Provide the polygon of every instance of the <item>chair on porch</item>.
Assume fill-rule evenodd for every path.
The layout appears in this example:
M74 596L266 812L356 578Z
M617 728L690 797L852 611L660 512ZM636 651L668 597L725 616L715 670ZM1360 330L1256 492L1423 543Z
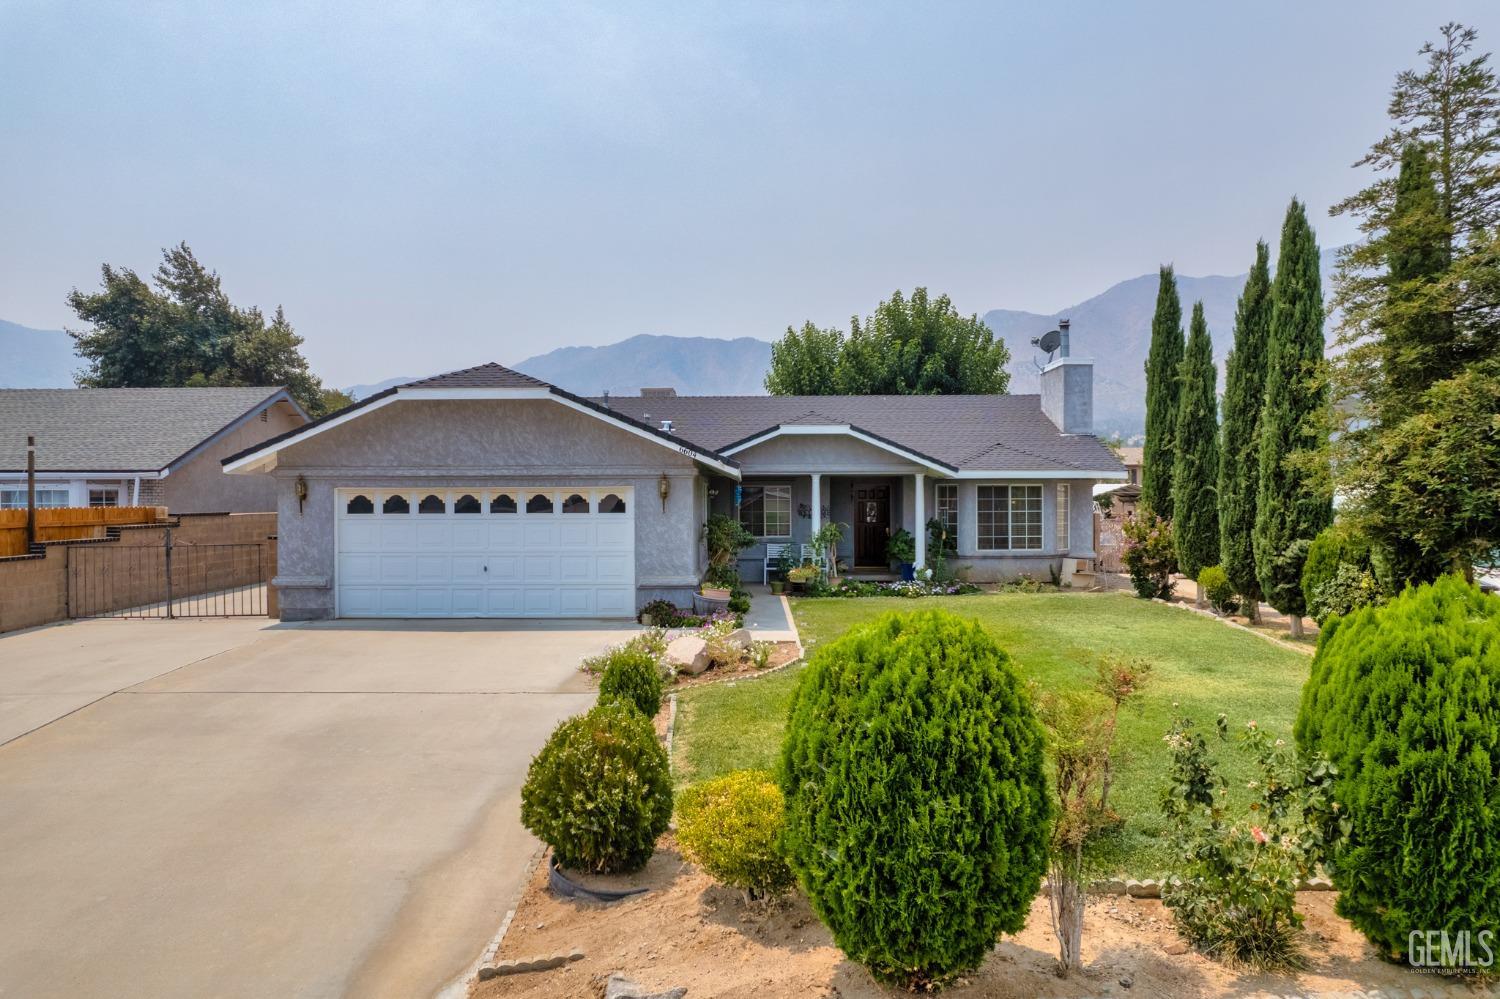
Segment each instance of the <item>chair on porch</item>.
M822 551L817 545L802 544L801 549L801 564L811 564L826 572L828 568L826 552Z
M765 558L763 565L763 584L769 583L769 572L772 567L779 567L782 560L783 552L790 548L797 549L796 545L785 543L767 543Z

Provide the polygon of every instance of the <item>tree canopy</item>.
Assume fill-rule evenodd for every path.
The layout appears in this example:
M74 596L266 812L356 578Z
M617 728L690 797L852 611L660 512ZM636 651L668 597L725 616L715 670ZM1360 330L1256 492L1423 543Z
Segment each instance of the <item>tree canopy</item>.
M278 306L269 322L257 307L237 308L224 292L219 275L200 264L186 242L163 250L163 260L150 284L129 268L102 265L102 289L88 294L74 288L66 301L89 329L68 331L88 366L76 379L81 387L284 386L313 418L349 404L353 400L337 390L324 388L300 352L302 340Z
M771 363L764 385L774 395L883 394L1004 394L1008 388L1010 351L976 315L962 317L945 294L931 299L926 289L918 287L907 299L899 290L880 303L869 318L852 317L848 334L836 328L821 329L809 321L799 330L789 327L783 337L772 345Z
M1500 363L1500 85L1486 55L1472 55L1476 32L1452 22L1442 27L1440 42L1423 45L1424 68L1398 73L1388 109L1393 126L1357 165L1377 170L1377 180L1332 209L1358 217L1365 238L1342 253L1335 281L1335 303L1342 317L1330 374L1338 406L1332 461L1351 521L1372 539L1389 571L1385 584L1394 590L1469 564L1500 516L1500 498L1476 478L1491 440L1457 407L1494 398L1493 380ZM1444 422L1472 432L1473 469L1459 449L1465 438L1448 436ZM1462 518L1440 527L1437 519ZM1428 446L1408 451L1419 440Z
M1268 247L1264 241L1257 241L1255 260L1237 304L1232 347L1227 359L1218 485L1219 543L1220 562L1236 592L1243 596L1253 619L1262 595L1256 571L1252 543L1258 485L1258 448L1265 381L1271 307L1271 291Z
M1141 506L1164 520L1173 519L1172 483L1178 405L1180 394L1180 367L1185 351L1182 323L1182 311L1172 266L1162 266L1149 350L1146 362L1146 415Z

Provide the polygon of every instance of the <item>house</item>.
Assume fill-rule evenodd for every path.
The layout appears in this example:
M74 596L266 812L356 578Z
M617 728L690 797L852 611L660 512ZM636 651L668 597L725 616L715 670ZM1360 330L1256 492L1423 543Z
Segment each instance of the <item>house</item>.
M492 363L389 388L337 413L247 448L223 462L231 476L267 475L279 485L278 590L282 617L629 617L654 597L686 603L707 568L701 530L710 511L735 515L759 538L741 565L745 576L758 579L765 544L807 539L829 518L850 525L842 550L851 566L886 568L885 540L903 526L917 536L917 563L925 561L926 521L935 517L952 526L953 560L977 580L1071 572L1078 561L1093 558L1091 489L1098 480L1125 480L1125 469L1092 434L1092 364L1064 356L1043 371L1041 396L685 397L660 388L636 397L585 398Z
M307 416L283 388L267 387L0 389L0 508L24 508L27 503L27 436L35 437L36 503L40 507L162 505L174 513L259 512L275 509L277 485L268 479L224 477L220 463L223 457L307 423Z
M1107 519L1124 520L1135 515L1140 501L1143 464L1143 447L1119 447L1118 455L1126 470L1127 478L1124 483L1110 482L1096 485L1093 490L1094 497Z

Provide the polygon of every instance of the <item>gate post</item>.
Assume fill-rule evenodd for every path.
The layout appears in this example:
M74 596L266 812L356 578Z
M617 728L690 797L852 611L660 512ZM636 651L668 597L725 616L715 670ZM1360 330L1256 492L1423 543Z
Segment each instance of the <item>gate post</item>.
M173 558L172 529L168 526L165 530L165 537L164 548L166 612L166 619L174 618L173 603L172 576Z

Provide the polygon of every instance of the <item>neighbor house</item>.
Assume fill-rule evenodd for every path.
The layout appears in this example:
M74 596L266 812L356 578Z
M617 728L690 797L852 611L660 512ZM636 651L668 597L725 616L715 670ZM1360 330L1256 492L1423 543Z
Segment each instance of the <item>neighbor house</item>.
M758 540L740 566L746 578L758 579L765 545L806 540L830 519L847 525L841 555L853 567L885 571L887 538L902 527L916 535L918 565L925 563L926 521L942 520L955 544L948 561L977 580L1070 574L1094 555L1091 494L1095 482L1126 479L1121 462L1092 435L1092 365L1064 356L1043 370L1041 396L689 397L658 389L635 397L584 398L493 363L400 385L225 459L231 477L267 474L280 485L278 592L282 617L629 617L653 597L686 603L707 569L702 528L711 511L736 516Z
M27 436L35 438L36 504L41 507L166 506L172 513L255 512L275 510L277 485L269 479L224 476L220 465L223 457L307 423L307 416L283 388L268 387L0 389L0 508L24 508L27 503Z

